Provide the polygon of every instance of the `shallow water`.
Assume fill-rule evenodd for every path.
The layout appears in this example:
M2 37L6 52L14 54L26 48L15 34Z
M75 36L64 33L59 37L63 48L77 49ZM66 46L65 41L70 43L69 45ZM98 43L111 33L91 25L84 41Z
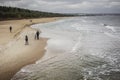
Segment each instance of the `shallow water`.
M31 65L27 66L20 71L14 76L13 80L120 80L120 16L99 16L95 17L77 17L69 18L61 20L54 22L47 23L34 25L31 27L35 28L40 29L42 32L41 36L44 37L51 38L48 40L48 44L46 47L46 51L47 49L45 56L40 60L36 62L36 64Z

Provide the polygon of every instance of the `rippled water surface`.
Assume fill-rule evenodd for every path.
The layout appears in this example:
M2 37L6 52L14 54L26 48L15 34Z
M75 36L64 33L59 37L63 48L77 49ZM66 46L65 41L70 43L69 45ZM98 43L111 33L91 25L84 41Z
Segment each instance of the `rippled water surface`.
M13 80L120 80L120 16L98 16L96 17L79 17L67 18L54 22L47 23L34 25L31 27L35 28L40 29L42 32L41 36L44 37L51 38L48 40L48 44L46 47L46 51L47 49L45 56L40 60L36 62L36 64L31 65L27 66L20 71L14 76Z

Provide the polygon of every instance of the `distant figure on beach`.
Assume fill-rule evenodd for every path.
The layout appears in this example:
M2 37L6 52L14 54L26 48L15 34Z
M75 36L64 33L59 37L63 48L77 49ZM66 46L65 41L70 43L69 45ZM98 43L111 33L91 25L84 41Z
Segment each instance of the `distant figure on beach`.
M32 20L29 21L32 22Z
M12 31L12 27L10 25L9 29L11 33Z
M25 39L25 45L26 45L30 44L28 42L28 36L26 34Z
M40 32L38 30L35 35L35 39L39 40L39 38Z
M104 24L104 26L107 26L107 24Z

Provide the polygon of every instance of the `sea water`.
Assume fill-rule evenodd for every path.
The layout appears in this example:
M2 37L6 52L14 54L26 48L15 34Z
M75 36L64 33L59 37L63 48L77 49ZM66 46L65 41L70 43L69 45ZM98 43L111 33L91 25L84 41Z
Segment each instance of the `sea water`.
M14 76L12 80L120 80L120 16L93 16L89 17L85 16L86 17L75 17L67 18L57 21L48 23L40 24L33 25L32 28L36 28L42 31L41 35L39 36L43 37L50 38L49 39L47 43L45 56L34 64L26 66Z

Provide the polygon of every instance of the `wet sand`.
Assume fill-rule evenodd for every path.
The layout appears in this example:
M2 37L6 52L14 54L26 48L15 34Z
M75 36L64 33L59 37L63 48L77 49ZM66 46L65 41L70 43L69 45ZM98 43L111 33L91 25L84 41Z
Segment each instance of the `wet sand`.
M40 40L35 40L34 37L36 30L37 29L33 29L30 27L29 26L33 24L49 22L54 21L59 19L61 18L42 18L40 19L33 19L16 20L4 21L0 21L0 80L10 80L15 74L17 72L23 67L29 64L31 64L38 60L43 56L44 56L45 50L46 49L44 49L47 43L47 39L45 38L40 38ZM29 41L29 45L25 45L25 43L24 39L25 35L28 35ZM11 25L13 28L12 34L11 32L10 34L9 28ZM30 20L31 20L33 21L31 22Z

